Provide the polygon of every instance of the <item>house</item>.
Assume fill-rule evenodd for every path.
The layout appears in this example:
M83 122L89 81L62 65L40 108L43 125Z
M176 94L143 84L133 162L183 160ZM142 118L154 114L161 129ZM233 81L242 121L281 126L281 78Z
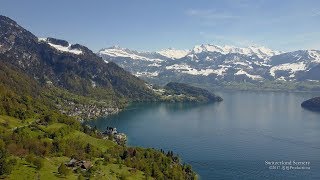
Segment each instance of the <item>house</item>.
M118 144L121 145L125 144L127 140L127 136L123 133L119 133L116 128L107 126L106 130L101 134L103 135L107 135L103 138L105 139L109 139L114 141Z
M103 132L103 134L108 135L112 135L117 134L117 129L116 128L107 126L106 131Z
M91 162L89 161L78 160L74 158L72 158L69 162L65 164L68 167L73 168L71 169L75 170L79 168L81 168L83 170L87 170L91 168L93 166Z
M126 136L124 133L118 133L114 135L115 140L120 140L118 141L126 140L127 137Z
M87 170L91 168L93 166L91 162L89 161L83 161L82 165L81 166L82 169Z
M114 135L114 140L119 144L125 144L127 140L127 136L123 133L118 133Z
M74 158L73 158L65 165L68 167L76 167L77 165L78 160L77 160Z

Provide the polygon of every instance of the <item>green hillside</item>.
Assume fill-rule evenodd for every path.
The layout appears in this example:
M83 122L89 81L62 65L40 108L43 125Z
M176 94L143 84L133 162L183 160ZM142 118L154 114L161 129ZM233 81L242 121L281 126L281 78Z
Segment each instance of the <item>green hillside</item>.
M195 174L188 165L180 165L180 160L172 152L167 153L152 149L146 149L135 147L121 146L112 141L105 139L100 132L83 124L79 120L94 118L119 112L130 101L153 101L158 99L154 92L146 86L145 82L125 71L113 63L106 63L85 47L80 45L72 45L82 49L84 53L78 56L66 53L62 53L49 47L49 45L41 42L32 34L7 17L0 16L0 146L0 178L7 179L112 179L196 179Z

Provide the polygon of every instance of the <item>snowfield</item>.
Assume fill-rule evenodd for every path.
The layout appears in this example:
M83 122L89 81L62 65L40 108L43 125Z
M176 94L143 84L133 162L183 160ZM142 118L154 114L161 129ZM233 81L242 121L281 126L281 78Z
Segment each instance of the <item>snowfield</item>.
M306 70L306 65L302 62L298 62L300 63L287 63L272 67L270 70L270 74L274 77L275 77L275 72L280 70L289 71L291 75L289 76L291 77L295 77L295 73L298 71L302 71Z
M250 78L254 80L262 80L263 78L259 75L252 75L246 72L247 71L240 70L236 73L234 74L237 75L245 75Z
M179 72L187 74L195 75L199 75L208 76L210 74L216 74L222 76L225 71L225 68L215 69L202 69L198 70L194 68L191 68L189 65L185 64L173 64L175 65L167 66L166 69L171 70L177 70Z
M66 52L78 55L82 54L82 51L78 49L71 49L71 44L68 45L70 46L63 46L50 43L48 43L50 46L60 51L65 52Z
M156 52L162 55L163 56L173 59L179 59L186 56L190 51L188 50L178 50L170 48L168 49L163 50Z
M62 52L65 52L74 54L79 55L83 53L80 49L71 49L71 44L68 44L68 46L63 46L55 44L48 42L47 43L47 38L38 38L38 41L41 42L45 42L55 49Z
M109 55L107 56L116 57L121 57L130 58L135 60L150 61L158 62L162 62L164 60L159 59L155 59L149 58L132 53L130 53L121 48L116 48L114 49L109 48L99 51L100 54Z

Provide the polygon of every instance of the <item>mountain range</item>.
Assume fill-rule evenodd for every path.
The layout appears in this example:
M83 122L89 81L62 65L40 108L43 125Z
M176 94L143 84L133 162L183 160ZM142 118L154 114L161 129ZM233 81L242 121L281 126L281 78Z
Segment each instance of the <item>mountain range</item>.
M14 93L14 97L17 99L27 96L34 99L39 99L51 105L51 107L69 115L84 118L91 118L117 112L119 108L123 108L127 101L150 101L158 99L153 91L148 87L144 81L126 71L114 63L106 63L94 53L86 47L79 44L71 44L66 41L53 38L39 38L22 27L10 18L4 16L0 16L0 69L1 75L0 89L7 89L0 92L3 97L8 96L4 92ZM29 110L26 107L25 111Z
M302 81L315 82L319 82L320 78L320 50L301 50L289 52L285 52L274 50L264 47L250 46L246 48L230 46L220 46L212 44L204 44L198 45L189 50L176 50L171 48L155 52L141 52L124 48L118 46L114 46L109 48L102 49L96 53L105 60L114 62L135 75L151 82L161 84L171 81L188 82L200 84L218 84L221 82L249 82L254 83L268 81L297 82Z
M89 119L107 115L112 113L116 113L127 105L128 102L137 101L208 101L215 100L215 95L211 93L180 84L175 84L175 87L182 87L193 92L186 94L176 93L175 89L157 87L157 89L109 60L104 60L85 46L78 44L71 44L67 41L54 38L39 38L8 17L0 16L0 81L0 114L4 114L16 117L34 114L38 114L40 106L47 107L58 110L64 114L82 119ZM33 108L25 106L18 106L26 99L32 99L37 106ZM217 96L216 100L220 100Z

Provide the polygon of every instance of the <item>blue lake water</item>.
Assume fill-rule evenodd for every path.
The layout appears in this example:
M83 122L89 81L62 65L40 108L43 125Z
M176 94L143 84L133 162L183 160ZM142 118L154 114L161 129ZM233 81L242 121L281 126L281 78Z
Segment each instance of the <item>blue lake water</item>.
M153 147L158 149L172 150L180 156L184 162L190 163L201 179L320 179L320 113L306 110L300 107L301 102L312 97L320 95L320 93L295 93L273 92L218 92L217 94L223 97L224 101L219 103L205 104L183 104L153 103L133 104L124 111L116 115L91 121L90 125L96 125L100 130L104 130L107 126L114 126L120 131L125 133L129 136L128 145L133 146ZM265 161L310 161L310 170L271 170Z

